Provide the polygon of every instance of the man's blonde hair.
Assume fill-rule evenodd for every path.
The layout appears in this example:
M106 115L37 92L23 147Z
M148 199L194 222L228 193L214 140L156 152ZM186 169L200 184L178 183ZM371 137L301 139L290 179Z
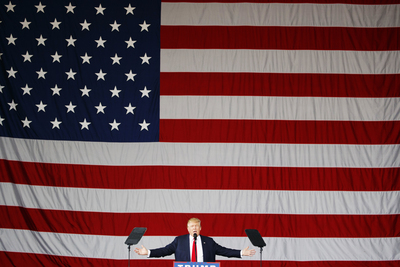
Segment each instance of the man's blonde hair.
M188 226L190 222L200 223L199 224L201 227L201 223L200 219L196 218L192 218L188 220L187 224Z

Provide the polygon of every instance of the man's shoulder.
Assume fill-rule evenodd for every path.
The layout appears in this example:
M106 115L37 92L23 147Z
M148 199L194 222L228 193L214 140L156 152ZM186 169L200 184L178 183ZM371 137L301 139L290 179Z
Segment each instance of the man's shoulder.
M174 239L181 240L187 239L189 238L189 234L185 234L183 235L178 236ZM200 235L201 239L204 241L208 241L212 240L213 242L213 238L208 236Z
M214 241L212 237L201 235L202 242L203 241Z
M186 234L178 236L175 238L180 240L183 239L190 237L189 236L189 234Z

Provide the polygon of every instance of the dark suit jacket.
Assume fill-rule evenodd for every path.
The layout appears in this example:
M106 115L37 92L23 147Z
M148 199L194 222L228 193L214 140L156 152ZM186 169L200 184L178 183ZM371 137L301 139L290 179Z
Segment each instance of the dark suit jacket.
M190 255L189 234L180 236L176 237L173 242L162 248L154 249L150 250L150 257L162 257L171 255L175 253L175 261L191 262ZM215 262L216 255L228 257L235 257L240 258L241 250L232 249L221 246L215 242L212 238L205 236L201 236L203 250L203 254L204 262Z

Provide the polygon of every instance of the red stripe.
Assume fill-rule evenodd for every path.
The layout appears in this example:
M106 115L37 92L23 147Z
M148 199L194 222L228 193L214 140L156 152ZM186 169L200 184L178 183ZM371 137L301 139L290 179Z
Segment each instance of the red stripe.
M234 95L238 96L242 95L267 96L286 96L294 97L298 96L327 97L400 97L400 74L373 75L331 74L293 74L271 73L160 73L160 91L161 95Z
M127 254L126 260L113 260L109 259L89 258L74 257L58 256L38 254L28 253L8 252L0 251L0 258L1 266L4 267L27 266L32 267L69 266L89 267L98 266L110 267L113 266L128 266L128 251L126 252ZM154 261L142 260L130 261L131 266L166 266L171 267L172 263L165 261L162 262L161 265Z
M244 229L259 229L261 235L267 237L339 237L343 238L400 237L400 215L306 215L284 214L199 214L177 213L108 213L29 209L18 207L0 206L0 213L1 217L0 228L19 229L48 232L100 235L128 236L134 226L147 227L146 235L152 236L167 235L177 236L187 233L186 226L187 220L192 217L199 217L202 221L202 234L210 236L246 236ZM225 222L236 222L231 224Z
M266 143L335 144L400 144L400 121L373 121L369 122L351 121L307 121L253 120L182 120L162 119L160 122L160 142L195 142ZM244 129L241 131L232 131L232 129Z
M361 50L370 51L377 50L400 50L400 43L397 36L400 36L400 28L353 28L331 27L263 27L241 26L161 26L160 36L161 44L161 49L177 49L181 48L190 49L283 49L287 50L291 49L296 50Z
M32 267L41 266L51 267L52 266L78 266L83 267L102 266L106 267L121 266L128 266L128 259L124 260L97 259L91 258L65 257L25 253L7 252L0 252L0 261L3 267L28 266ZM336 267L389 267L400 266L400 261L308 261L304 262L292 261L268 261L262 260L262 267ZM173 267L173 260L147 259L141 260L131 260L130 266L151 267ZM221 267L229 266L230 267L252 267L260 265L259 256L255 255L251 261L243 260L219 261ZM128 249L127 251L127 259L128 257ZM259 249L256 249L258 254Z
M400 168L302 168L280 167L222 167L218 166L212 167L184 166L94 166L35 163L0 160L0 182L9 182L19 184L71 187L122 189L148 189L155 188L188 189L220 189L249 190L253 189L264 190L317 190L322 191L326 190L355 191L385 191L400 190ZM250 182L242 177L251 177ZM132 179L132 174L135 174L135 179Z

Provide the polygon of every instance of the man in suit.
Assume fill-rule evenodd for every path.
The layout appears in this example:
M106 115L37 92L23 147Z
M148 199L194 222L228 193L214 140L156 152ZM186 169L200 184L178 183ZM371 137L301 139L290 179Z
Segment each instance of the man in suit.
M216 256L217 255L228 257L233 257L240 258L243 256L252 256L255 254L255 250L248 247L242 250L230 249L217 244L212 238L205 236L200 236L201 226L201 221L196 218L191 218L187 224L187 229L189 234L179 236L175 238L173 242L164 247L155 249L149 250L142 246L142 248L136 248L135 251L138 255L146 255L149 257L162 257L175 254L175 260L185 262L195 261L200 262L215 262Z

